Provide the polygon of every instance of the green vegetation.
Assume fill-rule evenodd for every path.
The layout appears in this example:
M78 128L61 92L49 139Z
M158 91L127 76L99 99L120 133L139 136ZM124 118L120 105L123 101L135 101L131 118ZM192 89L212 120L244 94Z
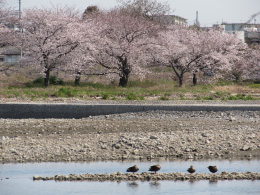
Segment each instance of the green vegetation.
M71 98L90 100L94 99L113 100L192 100L198 100L202 101L209 100L220 100L224 101L231 100L255 100L260 99L259 96L253 94L260 94L260 84L249 83L235 83L224 81L220 81L215 84L210 85L206 84L200 84L195 86L191 85L186 85L180 88L177 83L171 80L163 79L139 81L141 80L129 81L127 88L120 87L114 82L107 84L96 82L81 82L79 86L75 86L73 81L64 81L56 77L52 77L51 85L48 88L44 87L44 79L41 77L29 82L24 82L23 85L14 84L0 88L0 98L18 98L22 100L30 99L31 100L36 101L40 99Z

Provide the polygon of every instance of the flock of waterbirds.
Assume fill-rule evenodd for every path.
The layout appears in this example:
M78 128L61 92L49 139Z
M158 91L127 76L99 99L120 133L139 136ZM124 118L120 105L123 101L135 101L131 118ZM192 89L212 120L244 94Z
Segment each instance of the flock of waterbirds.
M161 169L161 165L159 164L155 165L154 165L150 167L148 171L151 171L155 173ZM133 166L128 168L127 171L128 172L132 172L133 174L139 170L139 167L136 165ZM218 171L218 167L216 166L208 166L209 171L212 173L216 173ZM187 169L188 172L192 174L196 172L196 170L192 164L190 167L190 168Z

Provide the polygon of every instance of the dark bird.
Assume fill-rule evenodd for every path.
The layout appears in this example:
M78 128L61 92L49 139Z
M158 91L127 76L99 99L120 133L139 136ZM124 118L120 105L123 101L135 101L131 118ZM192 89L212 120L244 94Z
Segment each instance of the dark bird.
M128 168L127 171L128 172L133 172L133 174L139 170L139 167L136 165L133 166Z
M188 172L192 174L193 173L197 170L192 166L194 165L191 165L189 169L187 169Z
M216 166L209 166L208 168L211 173L216 173L218 171L218 167Z
M149 171L154 171L155 173L161 169L161 165L159 163L158 165L154 165L150 167Z

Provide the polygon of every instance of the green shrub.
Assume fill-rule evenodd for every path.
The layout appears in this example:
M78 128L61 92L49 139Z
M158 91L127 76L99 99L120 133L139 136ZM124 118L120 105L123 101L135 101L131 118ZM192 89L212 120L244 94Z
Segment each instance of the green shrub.
M164 95L165 96L160 97L160 100L169 100L169 98L168 97Z
M250 95L246 96L245 94L236 94L238 95L233 96L235 95L231 95L226 99L231 100L246 100L244 101L249 100L253 100L253 97Z
M199 95L198 97L197 95L196 100L201 100L202 99Z
M256 84L258 83L250 85L248 86L251 88L260 88L260 84Z
M135 93L129 93L126 98L128 100L137 100L137 97Z
M64 81L61 79L55 76L51 76L50 79L50 84L55 85L64 85Z
M145 100L145 98L146 97L142 96L141 95L140 100Z
M104 94L102 94L102 99L105 99L106 100L110 98L110 95L106 93Z
M209 97L204 97L204 100L214 100L215 98L214 97L210 95Z
M54 94L56 97L72 97L76 96L76 90L72 90L69 88L60 88L59 91Z
M44 77L39 77L33 80L33 84L44 84Z

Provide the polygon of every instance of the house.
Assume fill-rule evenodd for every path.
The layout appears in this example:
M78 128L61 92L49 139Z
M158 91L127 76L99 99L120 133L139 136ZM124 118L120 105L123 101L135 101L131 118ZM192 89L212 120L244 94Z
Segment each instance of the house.
M228 33L232 33L237 35L239 39L240 39L244 42L248 43L249 44L260 43L260 24L242 23L222 23L221 25L217 24L213 25L213 28L217 29L215 28L221 29Z
M11 64L17 63L20 59L21 55L21 50L17 48L9 46L10 47L6 47L0 48L0 63Z
M188 20L179 16L173 15L163 15L161 16L157 16L153 17L154 20L160 22L161 22L167 25L175 25L188 26L187 21Z

